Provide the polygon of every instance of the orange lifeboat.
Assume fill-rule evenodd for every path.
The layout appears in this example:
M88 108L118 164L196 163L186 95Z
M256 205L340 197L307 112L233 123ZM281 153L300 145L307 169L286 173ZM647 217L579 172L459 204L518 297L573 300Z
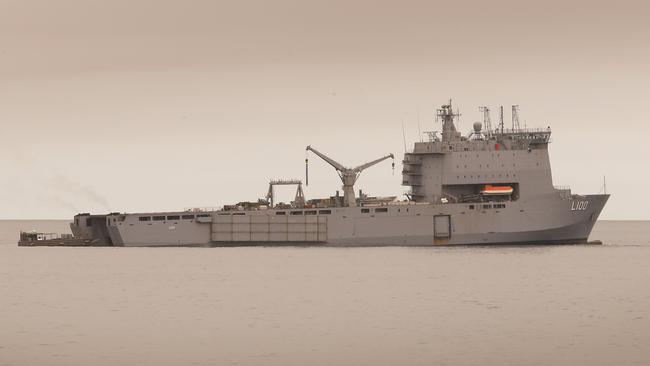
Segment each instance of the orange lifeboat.
M480 193L484 195L512 195L514 189L510 186L501 186L485 185L483 189Z

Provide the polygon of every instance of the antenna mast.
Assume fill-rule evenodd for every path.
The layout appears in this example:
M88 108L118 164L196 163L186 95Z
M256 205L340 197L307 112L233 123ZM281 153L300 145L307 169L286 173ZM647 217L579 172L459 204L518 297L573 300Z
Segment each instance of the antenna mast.
M407 152L407 148L405 136L404 122L402 119L402 126L403 140L404 150L405 154Z
M500 106L500 118L499 127L501 131L502 136L504 132L504 129L503 106Z
M454 118L461 117L459 112L454 113L452 107L451 100L449 100L449 104L442 105L440 109L437 109L436 117L436 121L442 120L442 141L457 141L461 139L460 134L457 130L454 124Z
M512 105L512 128L513 132L519 132L520 130L519 117L519 105Z
M486 135L488 139L491 138L492 134L491 120L490 115L490 111L489 107L485 106L481 106L480 108L479 106L479 111L483 113L483 120L484 128Z
M420 125L420 121L419 108L417 110L417 114L418 130L420 142L423 142L422 135L422 133Z

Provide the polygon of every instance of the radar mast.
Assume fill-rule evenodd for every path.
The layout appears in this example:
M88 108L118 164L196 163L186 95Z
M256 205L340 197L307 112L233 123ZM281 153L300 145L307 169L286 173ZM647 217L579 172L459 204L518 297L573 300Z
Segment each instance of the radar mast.
M456 129L454 122L454 118L458 118L460 115L458 112L454 113L452 107L452 103L451 98L448 104L442 105L437 111L436 117L436 121L440 120L442 123L442 141L444 142L455 141L460 140L461 134Z

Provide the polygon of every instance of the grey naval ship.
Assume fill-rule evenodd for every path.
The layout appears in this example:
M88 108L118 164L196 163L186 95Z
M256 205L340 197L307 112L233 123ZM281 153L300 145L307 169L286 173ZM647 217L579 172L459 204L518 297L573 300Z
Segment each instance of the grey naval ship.
M415 143L411 151L405 152L402 162L402 185L409 188L403 200L392 197L371 197L360 191L355 196L354 184L362 171L393 157L393 153L354 168L347 168L309 145L307 151L316 155L334 168L343 182L342 192L328 198L305 200L301 180L271 180L266 198L212 209L189 209L182 211L141 213L77 214L71 226L74 237L80 240L91 240L96 245L123 246L215 246L276 245L375 246L388 245L413 246L515 244L569 244L586 243L593 227L608 198L608 194L587 195L573 194L569 188L553 186L548 150L551 133L551 128L531 129L519 127L518 106L513 106L512 128L504 128L503 107L500 108L500 121L492 129L489 108L480 106L484 122L476 122L468 135L462 136L455 126L459 115L450 102L437 109L436 120L442 124L442 131L426 132L427 138ZM292 184L297 186L295 198L291 203L274 203L274 186ZM309 160L305 159L307 173Z

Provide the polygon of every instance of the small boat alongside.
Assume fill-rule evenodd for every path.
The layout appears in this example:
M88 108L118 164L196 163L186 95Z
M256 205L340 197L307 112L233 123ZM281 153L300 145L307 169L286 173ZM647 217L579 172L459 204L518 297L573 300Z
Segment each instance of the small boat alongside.
M18 243L19 246L73 246L77 247L82 246L96 246L97 239L77 238L70 234L42 233L34 231L26 232L20 231L20 239Z

